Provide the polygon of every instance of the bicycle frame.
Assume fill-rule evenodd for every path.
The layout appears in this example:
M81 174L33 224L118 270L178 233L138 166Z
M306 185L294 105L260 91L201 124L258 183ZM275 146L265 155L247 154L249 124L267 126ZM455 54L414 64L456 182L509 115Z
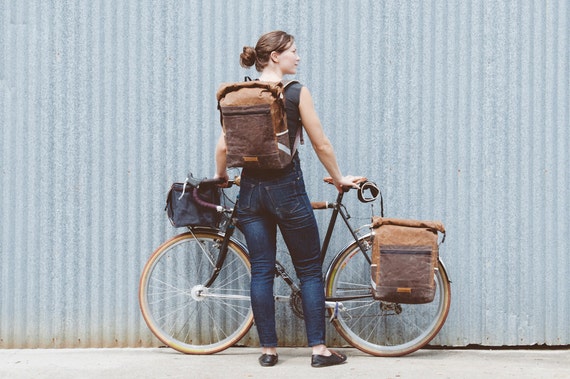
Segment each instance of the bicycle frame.
M342 200L345 192L340 192L337 196L336 202L330 206L333 210L329 223L327 230L321 249L321 263L325 262L324 261L335 226L339 213L344 222L352 236L354 240L358 245L360 250L363 254L368 262L371 263L370 259L366 253L366 249L361 245L358 237L349 222L349 217L345 209L342 204Z
M220 272L227 255L229 242L235 230L237 223L237 208L239 200L239 195L238 195L233 209L232 209L229 221L222 241L222 245L220 249L220 254L215 265L212 275L205 285L206 289L214 283Z
M326 234L321 247L321 263L323 263L330 244L338 216L340 215L350 233L354 240L358 245L360 251L370 265L371 259L366 253L366 248L362 246L358 236L349 221L349 216L342 202L345 192L338 193L335 203L330 204L326 203L325 209L332 209L332 213L328 225ZM218 257L211 276L204 286L206 288L210 287L216 280L221 270L227 255L229 243L237 225L237 212L239 200L239 194L231 212ZM301 291L298 286L280 262L276 262L275 268L276 276L281 277L293 292ZM350 297L344 297L341 299L327 299L326 304L327 308L342 308L342 304L338 304L338 300L359 298L368 296L355 296ZM276 296L277 301L286 301L289 297L280 296Z

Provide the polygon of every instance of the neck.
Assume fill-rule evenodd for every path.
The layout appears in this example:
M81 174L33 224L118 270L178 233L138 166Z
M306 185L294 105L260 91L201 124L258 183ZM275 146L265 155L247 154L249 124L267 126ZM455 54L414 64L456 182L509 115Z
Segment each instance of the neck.
M274 70L263 70L259 78L260 81L275 82L280 82L283 78L283 74Z

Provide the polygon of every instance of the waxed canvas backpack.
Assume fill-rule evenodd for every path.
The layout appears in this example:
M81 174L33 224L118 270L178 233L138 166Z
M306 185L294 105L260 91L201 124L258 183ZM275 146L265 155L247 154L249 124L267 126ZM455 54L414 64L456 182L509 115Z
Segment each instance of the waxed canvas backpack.
M290 164L300 139L301 128L300 127L292 147L290 142L285 107L285 100L284 95L286 87L296 81L291 81L284 84L249 80L235 83L222 84L216 94L227 149L226 158L227 167L246 167L268 169L281 169Z

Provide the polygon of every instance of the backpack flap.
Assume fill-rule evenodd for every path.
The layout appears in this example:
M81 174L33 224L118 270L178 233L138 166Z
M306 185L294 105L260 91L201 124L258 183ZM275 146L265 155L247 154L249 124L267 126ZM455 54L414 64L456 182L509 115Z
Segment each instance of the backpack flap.
M270 99L282 98L283 94L284 86L281 82L277 83L257 81L244 81L246 82L225 83L221 84L216 94L216 96L219 106L235 106L255 104L257 97L260 104L272 102ZM240 90L244 90L241 97L239 94ZM252 93L257 94L252 97L250 97ZM252 90L255 92L250 92L247 90ZM245 92L249 95L244 96Z

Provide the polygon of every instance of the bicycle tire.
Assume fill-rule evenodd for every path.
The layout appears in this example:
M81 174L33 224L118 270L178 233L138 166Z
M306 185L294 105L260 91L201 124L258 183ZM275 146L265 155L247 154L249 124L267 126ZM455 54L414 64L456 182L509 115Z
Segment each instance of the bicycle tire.
M253 315L250 303L250 264L246 248L238 241L230 240L227 257L215 282L208 288L202 286L212 275L224 234L214 229L198 229L171 238L156 249L146 264L141 275L139 287L139 300L141 312L148 327L157 338L169 347L187 354L212 354L231 347L244 337L253 324Z
M451 295L450 282L444 267L439 260L437 268L434 272L436 284L436 294L433 302L426 304L397 304L375 300L371 294L371 286L370 265L355 241L340 252L330 265L326 275L326 299L336 299L339 305L338 309L330 309L331 315L335 312L333 323L338 332L348 343L362 351L375 356L392 357L407 355L427 345L437 334L444 324L449 311ZM359 242L368 248L367 255L371 254L371 234L359 238ZM349 300L349 296L363 296L356 299Z

